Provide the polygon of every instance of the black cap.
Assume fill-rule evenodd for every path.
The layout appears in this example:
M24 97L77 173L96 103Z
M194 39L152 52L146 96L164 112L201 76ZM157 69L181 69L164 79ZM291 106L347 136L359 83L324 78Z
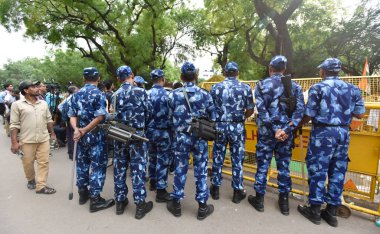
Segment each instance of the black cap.
M22 81L19 85L19 90L22 91L25 89L29 88L31 86L36 86L40 84L40 81L33 81L29 80L26 80Z

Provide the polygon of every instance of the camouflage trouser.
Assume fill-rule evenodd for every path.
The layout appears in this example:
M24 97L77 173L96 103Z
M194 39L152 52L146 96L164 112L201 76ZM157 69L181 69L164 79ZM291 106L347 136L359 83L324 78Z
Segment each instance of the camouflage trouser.
M102 190L105 180L106 176L106 172L107 156L105 150L105 146L104 141L101 141L91 145L85 143L79 142L77 146L77 155L76 159L77 167L76 169L77 173L77 187L80 189L85 189L89 187L90 195L91 197L95 197L99 195Z
M245 130L244 123L218 123L217 127L219 131L221 131L223 135L216 141L214 142L213 149L213 163L212 168L211 183L216 186L221 186L222 180L222 169L225 157L227 143L230 147L232 166L232 180L231 184L232 188L236 190L240 190L244 189L243 182L243 169L242 169L244 157L245 147Z
M175 199L184 199L184 190L187 177L188 165L190 156L190 152L192 152L193 159L194 165L194 175L195 179L196 191L195 197L196 201L203 203L207 201L209 196L209 190L207 184L208 153L208 148L207 141L196 137L193 137L187 133L183 133L177 132L176 136L176 140L179 147L176 149L175 154L176 159L175 162L175 169L174 178L173 193L170 195Z
M145 200L146 196L145 182L145 178L146 154L147 147L145 142L133 141L128 145L117 141L115 141L114 148L114 185L115 201L123 201L127 198L128 189L126 183L126 172L129 164L130 164L131 176L132 180L133 192L133 196L135 204L139 203L141 201Z
M256 147L257 167L257 171L255 177L256 180L254 186L255 192L264 195L266 191L268 169L269 169L273 155L275 156L278 174L277 180L279 192L285 194L289 193L291 190L291 180L289 166L291 158L292 153L293 139L293 132L289 135L288 139L283 142L279 142L279 141L275 139L274 134L272 130L264 126L260 126L258 129L258 141Z
M168 170L171 154L171 144L170 131L166 130L148 129L146 136L149 140L148 146L149 156L149 178L157 181L156 185L156 189L163 189L167 188Z
M309 200L310 204L322 204L325 202L332 205L337 205L341 204L341 200L346 170L347 172L348 156L348 149L350 137L348 127L313 127L310 137L306 159L306 162L308 170L309 194ZM325 183L327 177L328 181L327 191L326 192Z

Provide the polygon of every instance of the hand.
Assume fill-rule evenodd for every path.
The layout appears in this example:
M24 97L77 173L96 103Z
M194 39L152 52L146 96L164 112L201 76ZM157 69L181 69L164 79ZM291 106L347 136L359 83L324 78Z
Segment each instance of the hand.
M81 137L82 136L81 133L77 127L74 131L73 138L74 141L79 141L79 140Z
M280 141L285 141L288 137L288 135L286 134L284 130L280 129L279 129L276 131L275 138Z
M50 137L51 139L56 141L57 143L57 138L55 134L56 133L51 133Z
M15 154L16 153L21 149L21 145L17 142L16 143L12 143L11 148L11 152Z

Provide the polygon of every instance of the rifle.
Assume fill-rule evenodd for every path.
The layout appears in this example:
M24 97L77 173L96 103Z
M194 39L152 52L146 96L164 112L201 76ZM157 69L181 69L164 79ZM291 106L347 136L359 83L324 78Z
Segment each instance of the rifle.
M284 87L285 93L285 97L281 97L280 100L281 102L286 103L288 107L286 111L287 114L290 119L293 113L296 108L296 102L297 102L296 98L293 93L292 90L291 75L281 76L281 80Z
M110 121L104 124L98 124L97 127L92 130L93 131L105 130L106 136L106 137L125 143L127 143L132 140L142 141L146 142L150 141L147 138L140 136L136 134L136 129L132 127L126 125L120 122Z

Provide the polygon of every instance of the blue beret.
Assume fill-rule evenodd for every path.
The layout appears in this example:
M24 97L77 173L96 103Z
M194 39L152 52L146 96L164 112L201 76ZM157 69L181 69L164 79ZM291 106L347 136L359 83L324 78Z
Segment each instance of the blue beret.
M147 82L142 78L144 77L139 76L135 76L134 79L135 84L136 83L141 83L139 84L143 83L145 84L149 83Z
M269 65L270 66L276 69L285 69L287 64L287 60L285 56L279 55L277 55L273 57L270 62Z
M160 69L154 69L150 74L152 79L157 79L159 78L164 77L164 71Z
M132 73L132 69L128 66L125 65L121 66L117 69L116 74L119 79L123 80L130 76Z
M224 70L227 71L231 72L238 71L239 71L238 64L236 62L232 61L231 61L229 62L225 65L225 66Z
M339 72L341 69L341 61L339 59L335 58L329 58L327 59L317 67L327 71L335 72Z
M98 71L95 67L87 67L89 68L84 68L83 72L83 76L87 79L87 78L94 79L98 78L100 75Z
M186 62L182 65L181 70L181 74L196 74L196 69L194 65L190 62Z

